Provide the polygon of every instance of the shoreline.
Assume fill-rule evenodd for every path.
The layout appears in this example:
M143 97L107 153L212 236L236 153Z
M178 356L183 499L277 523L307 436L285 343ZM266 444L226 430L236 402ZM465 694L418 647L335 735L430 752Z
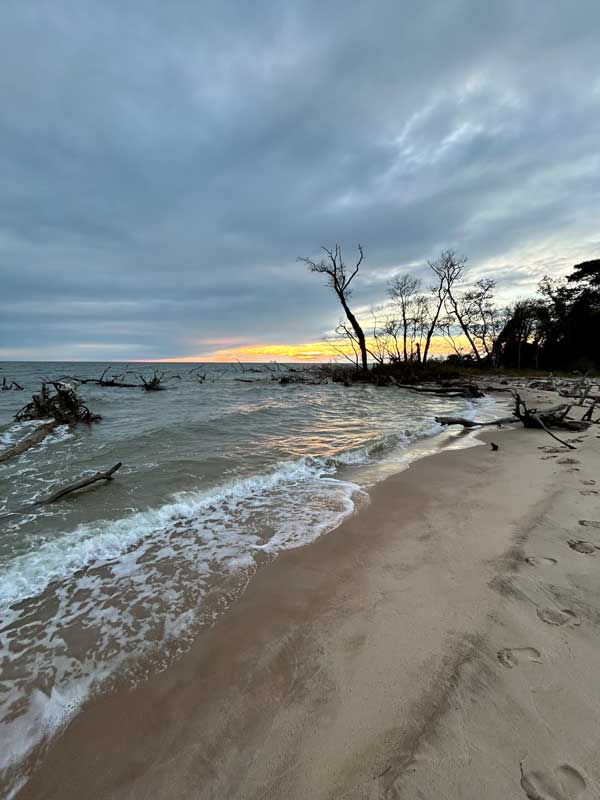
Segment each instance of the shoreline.
M495 454L485 447L449 450L425 457L370 489L370 503L327 535L302 548L286 551L256 574L246 590L215 627L202 633L189 652L165 671L132 690L124 689L92 699L49 746L44 761L16 798L82 797L94 786L94 795L117 797L361 798L400 796L400 784L416 780L408 797L424 792L419 758L430 734L438 736L452 709L451 697L465 672L483 670L498 682L508 674L491 645L502 607L514 601L512 573L521 576L525 528L531 537L567 481L576 487L582 477L542 455L549 438L533 430L493 431L501 450ZM481 797L481 782L447 795L448 763L437 775L426 763L425 786L441 785L423 796ZM500 750L497 760L511 763L510 783L485 789L488 797L522 793L512 754ZM594 565L595 559L573 552L564 543L563 561ZM593 430L583 436L590 460L599 465ZM576 773L597 782L592 764L581 764ZM598 507L594 495L578 498ZM567 629L581 635L582 625ZM477 432L486 442L493 436Z

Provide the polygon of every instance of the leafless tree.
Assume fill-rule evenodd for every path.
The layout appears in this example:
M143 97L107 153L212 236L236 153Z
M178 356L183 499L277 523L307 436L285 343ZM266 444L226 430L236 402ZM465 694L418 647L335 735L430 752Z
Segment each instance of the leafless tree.
M439 258L435 261L428 261L429 266L436 278L435 284L430 288L433 296L432 308L425 340L425 346L422 358L423 363L427 362L432 339L438 327L440 315L456 281L460 279L467 259L463 256L457 256L454 250L447 250L442 252Z
M471 290L466 291L455 303L452 297L453 305L458 321L473 350L476 360L481 361L483 357L493 364L495 353L495 344L502 327L501 315L495 303L494 295L495 291L495 283L493 279L484 278L477 281Z
M394 330L394 322L386 314L387 309L381 305L377 307L371 307L370 311L372 319L372 334L370 338L370 344L367 351L378 364L382 364L392 356L394 348L393 332Z
M397 308L401 323L402 331L402 350L404 363L409 360L409 341L412 349L412 339L410 335L411 326L415 328L416 310L418 299L417 293L422 285L420 280L408 274L402 276L398 276L391 280L388 286L388 295Z
M300 258L309 268L311 272L327 275L327 283L335 292L343 308L352 332L352 336L360 351L360 359L362 370L368 370L366 339L362 327L348 305L348 300L351 295L350 285L358 273L364 257L362 246L358 245L358 258L353 268L349 269L343 260L341 248L337 243L334 250L322 247L325 257L321 261L316 262L308 258Z
M334 336L326 337L326 340L336 352L351 363L358 369L360 369L361 352L358 340L352 328L345 321L341 320L336 327ZM347 345L349 345L352 355L348 354L347 348L338 344L341 338L346 340Z

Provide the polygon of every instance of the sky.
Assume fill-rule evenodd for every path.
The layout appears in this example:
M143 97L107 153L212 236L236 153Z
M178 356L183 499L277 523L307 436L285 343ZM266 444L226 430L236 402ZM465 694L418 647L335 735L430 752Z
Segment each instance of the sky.
M222 0L2 0L0 18L0 360L270 359L319 358L319 343L335 327L340 313L334 296L297 259L339 242L350 262L360 242L366 253L352 301L361 312L384 300L389 277L408 271L425 278L427 261L447 247L468 255L468 280L493 276L503 303L530 294L543 274L563 275L577 262L600 256L600 3L596 0L421 0L226 2Z

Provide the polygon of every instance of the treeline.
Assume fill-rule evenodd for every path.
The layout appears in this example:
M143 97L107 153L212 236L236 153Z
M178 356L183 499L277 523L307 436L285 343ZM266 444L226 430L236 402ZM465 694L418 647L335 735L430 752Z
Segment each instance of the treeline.
M584 372L600 368L600 259L577 264L565 280L558 281L545 277L540 284L537 296L516 302L508 311L507 319L498 338L496 346L499 360L503 366L521 368L564 369L576 369Z
M345 314L329 343L358 368L367 370L369 362L426 365L443 344L451 363L483 367L497 367L589 370L600 366L600 259L579 264L564 281L543 278L536 297L518 301L509 307L500 307L495 298L496 285L494 279L484 278L469 284L465 279L466 258L451 250L443 251L437 260L427 262L432 278L428 284L409 274L394 277L387 285L388 302L370 310L371 321L368 325L351 310L352 283L358 274L364 258L363 250L359 245L359 256L351 268L344 262L341 249L337 244L335 249L322 248L326 256L319 262L303 258L311 271L324 275L340 301Z

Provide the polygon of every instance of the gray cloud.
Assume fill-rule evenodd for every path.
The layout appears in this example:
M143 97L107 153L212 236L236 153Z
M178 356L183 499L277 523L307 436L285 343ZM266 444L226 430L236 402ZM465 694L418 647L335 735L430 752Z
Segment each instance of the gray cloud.
M195 355L217 349L205 341L277 342L314 340L335 323L337 308L315 276L308 276L294 258L340 240L350 249L360 240L367 250L364 280L355 300L364 307L384 296L386 276L409 265L415 272L442 247L453 246L470 255L471 275L494 274L505 298L529 291L544 272L561 273L576 261L598 255L597 221L600 196L600 67L597 56L598 0L482 3L477 0L432 0L419 4L393 0L373 4L317 3L119 2L8 0L0 10L0 263L2 294L0 357L142 358Z

